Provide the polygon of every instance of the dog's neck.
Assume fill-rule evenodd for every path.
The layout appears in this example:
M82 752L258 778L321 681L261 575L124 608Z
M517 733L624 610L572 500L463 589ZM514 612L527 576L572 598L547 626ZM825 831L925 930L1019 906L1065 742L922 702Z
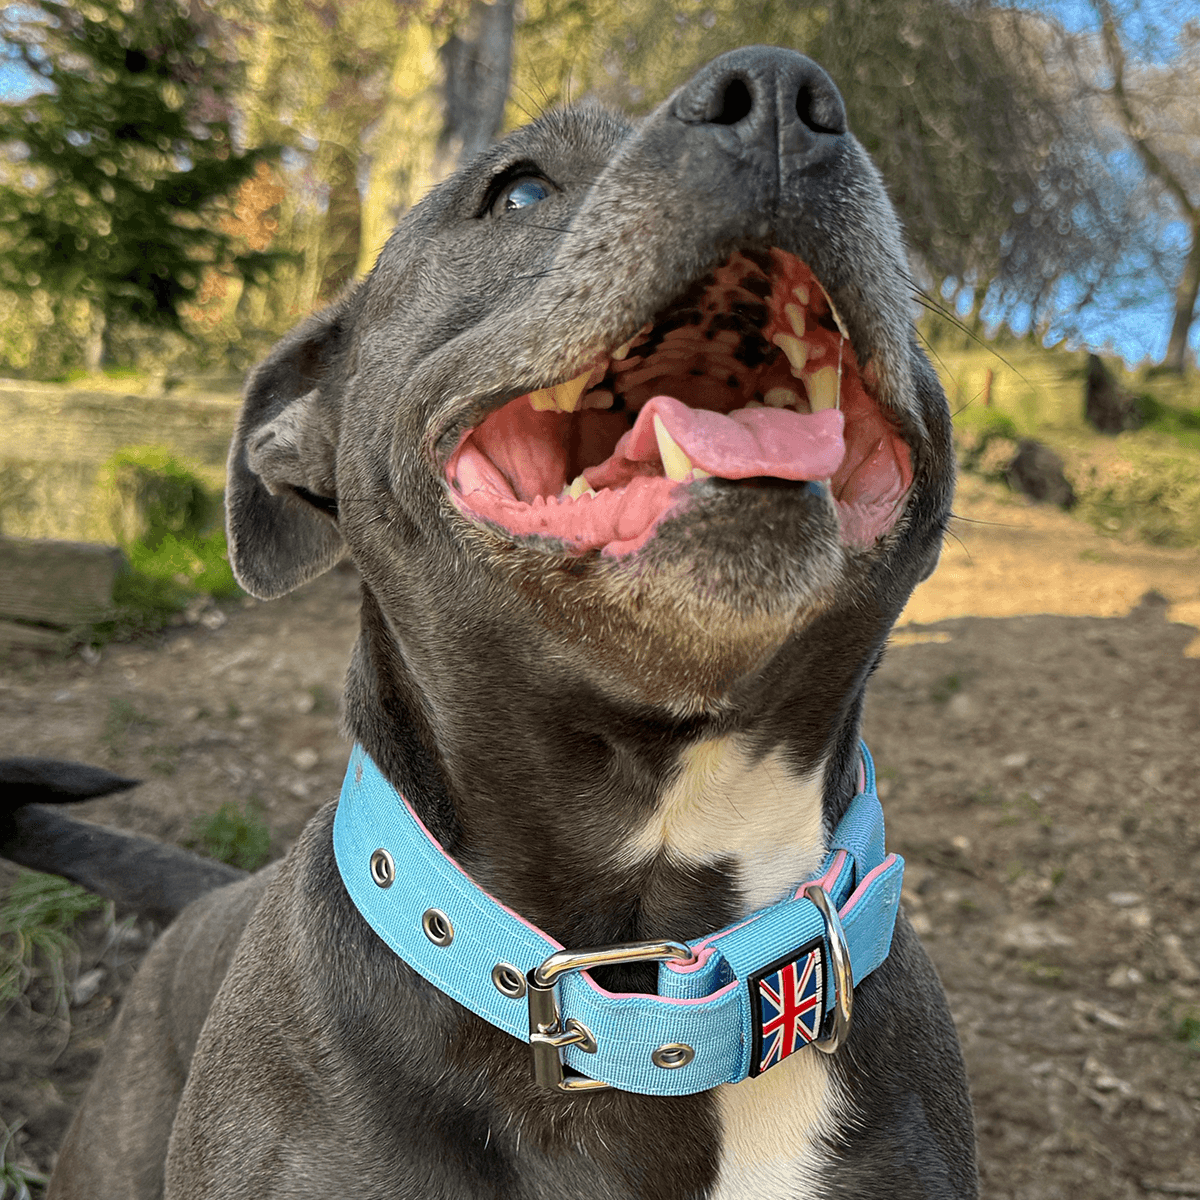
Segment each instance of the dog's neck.
M482 683L454 698L421 686L369 590L364 597L364 621L347 688L347 726L436 837L482 887L569 947L667 937L698 937L773 901L817 870L829 831L856 790L859 698L834 704L824 754L808 754L796 741L812 737L811 721L780 722L767 704L761 724L655 718L589 695L586 705L514 688L497 702Z

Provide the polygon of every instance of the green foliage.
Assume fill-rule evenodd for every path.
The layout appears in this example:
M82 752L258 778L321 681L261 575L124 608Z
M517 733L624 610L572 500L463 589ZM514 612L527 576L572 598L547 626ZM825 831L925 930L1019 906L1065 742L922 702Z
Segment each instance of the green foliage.
M110 699L103 730L100 739L112 757L119 757L124 751L129 734L136 728L151 728L159 723L141 712L129 701L119 696Z
M1187 382L1144 373L1129 373L1109 362L1124 388L1138 396L1146 421L1140 429L1114 437L1097 433L1084 420L1085 355L1058 347L1046 348L1031 340L1006 345L999 355L992 348L947 336L938 345L934 359L954 409L955 444L962 470L1000 481L1020 438L1034 438L1050 446L1061 458L1078 501L1072 512L1103 533L1166 547L1200 547L1200 418ZM982 381L989 370L994 376L989 407L981 403Z
M160 447L137 447L120 451L105 464L102 474L110 500L110 519L115 539L129 558L130 570L118 577L113 591L118 615L96 627L95 634L100 642L159 630L194 597L230 598L241 594L228 560L219 499L190 468Z
M218 503L194 472L163 448L154 446L128 447L116 453L102 468L103 480L112 497L111 517L118 543L128 550L136 543L153 551L168 538L193 539L210 526L217 512Z
M56 1009L66 1010L66 967L77 951L72 931L81 917L104 907L103 900L57 876L22 870L8 894L0 903L0 1006L9 1003L22 993L37 972L43 972L49 979Z
M211 857L248 871L256 870L269 862L271 833L263 819L261 803L251 800L243 809L228 801L208 817L197 818L193 824L193 836L188 844Z
M0 1200L29 1200L33 1200L32 1185L42 1189L49 1183L48 1177L28 1167L20 1165L10 1157L14 1136L21 1127L21 1120L11 1127L0 1119Z
M200 8L140 0L91 0L86 6L52 0L32 0L3 9L0 31L42 83L41 94L0 105L0 145L8 150L0 181L0 287L11 297L49 309L65 305L77 323L76 342L97 342L113 321L180 330L182 307L197 298L206 264L229 264L244 275L259 275L273 259L259 252L240 252L216 219L220 202L251 174L263 152L243 153L234 144L230 95L237 80L236 58L219 25ZM18 366L30 357L30 342L49 333L41 319L0 345Z
M1189 1011L1176 1021L1173 1031L1174 1039L1185 1044L1187 1048L1196 1053L1200 1053L1200 1012L1194 1011Z

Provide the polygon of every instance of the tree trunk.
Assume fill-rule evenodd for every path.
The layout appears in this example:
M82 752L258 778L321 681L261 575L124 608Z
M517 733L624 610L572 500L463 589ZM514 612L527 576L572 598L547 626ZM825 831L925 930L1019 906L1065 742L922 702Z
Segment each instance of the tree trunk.
M515 0L474 0L466 18L439 51L445 73L444 92L444 126L439 142L440 154L457 165L467 161L488 146L501 127L511 74Z
M102 369L106 356L106 338L107 322L106 315L102 309L93 305L90 327L84 345L84 368L90 374L98 374Z
M1168 369L1182 375L1185 371L1187 359L1188 337L1195 315L1197 299L1200 294L1200 215L1191 224L1191 247L1176 289L1174 320L1163 365Z

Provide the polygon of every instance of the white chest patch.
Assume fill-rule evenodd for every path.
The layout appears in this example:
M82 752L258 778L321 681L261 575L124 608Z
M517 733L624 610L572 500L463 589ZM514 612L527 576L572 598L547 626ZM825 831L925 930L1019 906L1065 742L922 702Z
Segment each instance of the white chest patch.
M810 1046L759 1076L715 1089L723 1134L718 1178L711 1200L765 1200L777 1197L792 1200L815 1200L824 1194L821 1179L829 1155L823 1138L834 1134L845 1109L824 1055Z
M742 897L742 916L782 898L792 887L817 874L825 853L821 808L824 768L806 776L795 776L779 750L755 761L736 738L723 738L692 746L681 754L679 774L664 794L654 814L626 846L623 856L636 863L665 852L674 859L703 864L732 859ZM722 1127L720 1169L712 1200L765 1200L769 1197L807 1200L821 1196L821 1169L828 1155L822 1137L836 1130L844 1108L823 1054L809 1047L759 1076L715 1089Z
M788 888L815 874L825 854L821 814L824 770L800 778L791 772L780 750L754 761L739 740L729 737L696 744L681 753L679 774L663 796L656 811L626 847L622 857L637 863L664 852L677 859L706 865L725 858L734 860L743 901L743 915L781 898Z

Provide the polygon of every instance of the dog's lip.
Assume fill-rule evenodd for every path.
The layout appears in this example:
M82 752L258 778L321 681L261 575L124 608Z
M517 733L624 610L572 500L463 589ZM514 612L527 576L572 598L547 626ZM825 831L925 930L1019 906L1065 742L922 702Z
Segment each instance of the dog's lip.
M713 272L698 302L694 286L619 347L593 356L584 371L554 387L481 400L442 434L441 474L457 509L520 539L547 539L555 550L626 554L644 545L662 519L708 493L704 479L751 480L760 488L774 478L789 489L801 480L827 484L847 544L866 548L897 521L912 483L911 453L893 418L872 395L875 372L860 367L845 326L824 289L804 262L776 247L767 255L734 253Z

